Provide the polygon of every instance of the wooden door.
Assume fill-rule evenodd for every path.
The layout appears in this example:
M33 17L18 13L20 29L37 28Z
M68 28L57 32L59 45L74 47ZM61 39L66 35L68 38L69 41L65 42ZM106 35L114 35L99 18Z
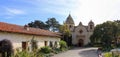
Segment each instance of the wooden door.
M22 42L22 50L27 50L28 44L28 42Z
M78 46L81 47L84 45L84 40L83 39L79 39L78 42Z

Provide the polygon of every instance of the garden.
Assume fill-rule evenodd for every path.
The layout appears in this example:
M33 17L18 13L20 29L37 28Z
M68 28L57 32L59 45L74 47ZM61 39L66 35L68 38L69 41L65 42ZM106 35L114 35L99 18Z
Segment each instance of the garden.
M29 50L25 50L19 51L21 50L16 50L15 54L13 50L12 47L13 49L12 44L9 40L5 39L1 41L0 42L0 48L1 46L0 50L0 54L1 56L0 57L50 57L54 55L55 54L61 53L61 52L69 50L68 49L66 42L61 40L59 43L59 46L61 47L55 47L45 46L38 49L37 50L35 45L33 45L34 47L32 51L33 52L27 51Z

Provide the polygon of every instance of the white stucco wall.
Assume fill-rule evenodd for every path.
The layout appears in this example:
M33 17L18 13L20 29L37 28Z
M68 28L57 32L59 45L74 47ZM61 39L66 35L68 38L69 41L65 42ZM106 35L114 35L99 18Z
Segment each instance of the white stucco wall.
M38 46L39 48L41 47L44 46L44 41L48 41L48 44L49 44L49 41L52 41L54 43L55 41L59 42L60 41L60 38L57 38L57 37L47 37L47 36L34 36L34 35L27 35L28 34L8 33L8 32L0 32L0 42L1 40L6 39L10 40L12 43L13 44L13 47L15 50L16 48L22 48L22 43L23 41L29 41L30 42L33 37L34 36L34 39L38 41ZM30 43L29 44L30 44ZM30 45L29 46L30 46Z
M81 25L82 26L78 26L75 30L75 35L74 34L75 38L77 38L79 39L76 39L75 43L76 42L75 44L78 44L78 40L81 39L85 40L84 41L84 45L87 44L87 38L88 34L86 28L85 27ZM79 35L84 35L86 37L79 37L81 38L75 37L78 35L81 36ZM80 30L84 31L80 34L79 30L80 32Z
M74 32L72 32L72 44L74 45L78 44L79 39L83 39L84 41L84 45L88 44L90 41L90 36L91 36L93 32L88 32L86 28L82 25L76 27ZM78 35L80 36L81 35L86 37L77 37ZM82 30L84 32L81 33L78 31Z

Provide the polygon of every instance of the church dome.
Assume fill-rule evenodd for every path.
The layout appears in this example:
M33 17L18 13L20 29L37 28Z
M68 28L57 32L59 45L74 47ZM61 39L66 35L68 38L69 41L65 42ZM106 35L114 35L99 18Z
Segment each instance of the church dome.
M70 14L69 14L68 18L67 16L66 24L74 24L73 18L72 18Z
M79 25L82 25L82 22L80 22Z
M94 22L92 20L88 23L90 24L94 24Z

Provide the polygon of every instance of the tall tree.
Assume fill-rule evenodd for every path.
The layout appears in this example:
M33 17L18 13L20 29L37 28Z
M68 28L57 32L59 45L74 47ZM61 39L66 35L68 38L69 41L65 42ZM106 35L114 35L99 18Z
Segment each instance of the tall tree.
M60 26L59 22L54 18L48 18L47 22L46 20L46 25L47 25L49 30L55 32L59 30L59 26Z
M116 31L115 29L116 33L115 37L118 38L119 38L120 34L120 20L116 20L113 22L115 22L117 26L117 30ZM119 39L114 40L116 41L116 46L120 45L120 41L118 44L117 42Z
M104 46L107 47L111 47L112 42L115 42L116 44L116 39L118 36L118 34L120 34L118 31L119 31L118 24L116 22L109 21L105 22L102 24L97 25L94 30L94 32L90 39L91 39L91 42L94 43L102 43L103 48Z
M64 35L69 36L71 36L71 33L69 29L65 23L64 24L60 26L59 31L61 33Z
M66 41L66 42L68 45L69 46L73 45L72 44L71 40L72 42L72 36L71 32L65 23L64 24L60 26L59 31L61 34L62 32L62 40Z
M48 29L48 28L45 23L39 20L35 20L35 21L27 24L31 27L43 29Z

